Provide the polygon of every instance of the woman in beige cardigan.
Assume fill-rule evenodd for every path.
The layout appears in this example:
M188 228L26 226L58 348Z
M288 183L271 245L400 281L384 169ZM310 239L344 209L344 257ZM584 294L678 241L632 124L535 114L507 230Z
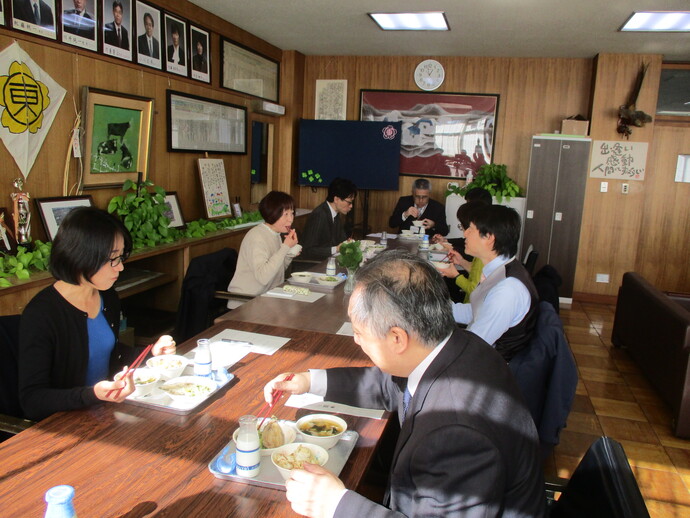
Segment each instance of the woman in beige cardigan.
M260 201L259 210L265 222L248 231L241 244L235 273L228 287L228 291L251 295L258 295L266 292L285 281L284 272L290 263L301 251L296 232L292 227L294 216L294 200L289 194L278 191L271 191ZM280 238L282 233L286 233L284 240Z

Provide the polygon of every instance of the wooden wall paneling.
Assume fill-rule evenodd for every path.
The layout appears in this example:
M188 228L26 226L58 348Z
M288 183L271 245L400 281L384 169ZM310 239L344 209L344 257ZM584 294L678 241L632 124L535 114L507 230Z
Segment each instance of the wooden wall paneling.
M641 193L643 206L642 227L639 238L638 252L634 269L654 285L662 290L690 292L690 202L690 184L674 181L678 154L690 154L690 124L668 125L664 123L656 123L654 131L654 147L650 152L648 166L654 171L645 178L645 192L653 194L648 196ZM632 188L637 188L636 182L630 182Z
M643 183L642 190L625 195L621 194L620 180L610 180L608 193L599 193L601 178L587 178L584 210L574 291L593 294L616 295L624 272L634 270L643 221L644 198L655 195L647 179ZM590 134L593 141L600 140L626 141L616 130L619 107L628 100L642 63L650 64L636 107L652 115L655 111L662 55L650 55L602 54L597 57L595 71L595 86L592 99ZM652 150L654 123L649 123L643 128L634 128L630 141L649 142ZM609 283L596 283L596 273L609 274ZM648 159L646 175L654 174ZM640 183L631 180L631 184ZM644 231L650 230L645 226Z

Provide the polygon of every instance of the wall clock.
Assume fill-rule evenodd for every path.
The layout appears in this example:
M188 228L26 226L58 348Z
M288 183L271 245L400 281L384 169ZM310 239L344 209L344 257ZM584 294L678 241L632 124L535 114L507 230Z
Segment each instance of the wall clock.
M416 68L414 74L414 79L416 84L420 89L430 91L439 88L443 82L445 77L445 73L443 65L437 61L432 59L428 59L419 63Z

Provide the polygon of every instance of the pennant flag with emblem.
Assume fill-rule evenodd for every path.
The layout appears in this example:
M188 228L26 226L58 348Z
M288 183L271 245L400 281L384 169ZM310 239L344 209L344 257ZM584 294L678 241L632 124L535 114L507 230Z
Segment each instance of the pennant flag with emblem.
M17 164L23 176L27 178L64 98L66 91L34 62L35 61L15 42L0 53L0 137Z

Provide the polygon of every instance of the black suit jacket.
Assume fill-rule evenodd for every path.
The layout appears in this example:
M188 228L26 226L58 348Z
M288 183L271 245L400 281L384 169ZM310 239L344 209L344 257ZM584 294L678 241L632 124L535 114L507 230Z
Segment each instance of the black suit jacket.
M327 370L327 400L358 406L398 412L402 425L390 468L388 509L352 491L347 491L336 509L335 518L354 517L379 518L397 516L417 517L543 517L545 503L536 429L513 377L505 362L496 351L470 332L458 329L424 373L410 403L406 419L402 422L402 400L406 379L393 377L375 368L341 368Z
M152 53L149 51L149 47L147 39L146 34L143 34L138 37L137 41L137 45L138 53L142 55L150 57L156 59L160 59L160 45L158 40L154 37L152 37L153 49Z
M331 255L331 247L336 246L346 240L347 238L339 213L333 220L328 202L324 202L314 209L310 215L305 225L302 237L300 241L303 248L302 253L302 257L306 259L312 259L323 260Z
M13 18L21 20L38 25L47 29L54 30L53 12L50 6L49 6L42 0L39 1L40 25L36 20L29 0L13 0Z
M130 47L128 33L123 24L121 27L121 44L118 46L117 35L114 22L110 22L104 26L104 42L109 45L121 48L128 51Z
M429 219L435 221L435 227L426 230L426 233L431 236L436 234L447 235L449 230L446 220L445 208L442 204L430 198L428 204L420 219ZM400 197L393 212L389 220L389 226L393 228L398 228L400 231L409 229L416 218L410 216L403 221L402 214L414 204L414 200L412 196L406 196Z
M184 66L185 64L185 49L181 46L180 45L179 54L179 58L180 60L178 64ZM169 45L167 48L167 61L172 63L174 49L174 45Z
M72 34L92 40L95 40L95 22L92 16L85 11L83 15L79 15L78 11L74 9L63 11L63 30L68 33Z

